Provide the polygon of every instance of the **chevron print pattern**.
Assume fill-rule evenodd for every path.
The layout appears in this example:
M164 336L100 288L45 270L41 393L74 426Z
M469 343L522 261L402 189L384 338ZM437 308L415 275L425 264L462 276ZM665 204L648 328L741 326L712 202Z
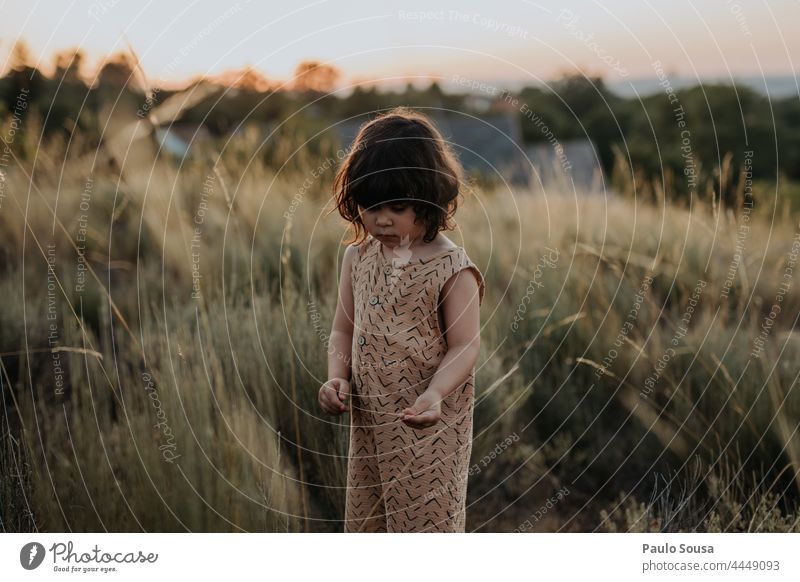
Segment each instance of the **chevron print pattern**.
M352 532L463 532L465 527L465 508L467 480L473 435L474 373L442 402L442 422L425 429L410 428L399 419L401 411L412 404L426 388L447 350L438 308L442 289L447 280L462 269L472 269L479 283L479 299L482 304L485 289L482 275L461 247L450 248L427 259L407 259L400 265L387 259L380 241L370 237L358 247L358 258L353 264L352 275L355 314L351 366L351 419L344 531Z

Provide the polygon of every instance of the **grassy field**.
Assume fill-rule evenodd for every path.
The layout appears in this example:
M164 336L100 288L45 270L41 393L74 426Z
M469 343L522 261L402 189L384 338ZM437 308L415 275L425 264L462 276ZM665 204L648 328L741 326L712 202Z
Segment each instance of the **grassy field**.
M341 531L349 419L320 416L316 393L326 376L325 341L330 329L345 225L330 210L328 187L333 173L289 137L253 160L254 138L246 135L214 154L182 162L131 150L124 165L105 154L79 156L77 144L59 140L38 147L31 137L13 145L18 160L8 169L0 213L0 354L3 399L2 528L6 531ZM774 190L757 190L746 236L737 239L744 212L719 211L704 190L690 208L668 203L669 196L637 196L623 179L618 196L576 197L567 193L467 189L457 217L459 229L447 235L464 247L486 277L467 528L483 531L800 531L797 503L800 486L800 396L796 389L800 344L794 328L800 308L800 283L788 267L799 224ZM780 314L769 315L780 294ZM764 350L752 355L756 339Z

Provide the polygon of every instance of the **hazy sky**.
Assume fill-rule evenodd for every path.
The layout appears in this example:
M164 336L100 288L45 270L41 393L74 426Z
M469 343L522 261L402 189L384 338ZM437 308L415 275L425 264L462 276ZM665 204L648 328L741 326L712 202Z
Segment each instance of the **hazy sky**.
M666 71L686 76L769 75L793 73L792 55L800 62L800 37L795 30L800 18L800 0L769 1L727 0L605 1L451 0L342 2L301 0L297 2L188 0L183 2L164 0L0 0L0 62L4 69L11 47L18 38L26 39L34 55L48 65L53 50L79 45L87 51L93 66L102 54L124 48L126 38L139 56L149 77L161 82L252 65L271 78L288 79L295 65L304 58L331 61L344 72L344 81L407 76L461 77L494 81L550 79L560 72L577 69L604 74L611 81L654 76L653 62L660 59Z

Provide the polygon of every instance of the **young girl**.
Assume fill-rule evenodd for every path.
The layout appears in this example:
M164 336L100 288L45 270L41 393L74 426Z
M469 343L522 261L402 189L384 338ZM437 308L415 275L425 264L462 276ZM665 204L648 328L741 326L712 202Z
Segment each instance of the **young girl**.
M462 170L442 136L425 116L400 107L362 126L334 181L334 194L340 214L354 226L354 239L344 254L338 301L330 339L327 382L319 389L320 408L332 416L350 410L351 418L344 531L349 532L463 532L465 528L465 499L472 438L475 364L479 354L479 307L484 295L483 276L464 251L439 232L453 227L449 222L456 209Z

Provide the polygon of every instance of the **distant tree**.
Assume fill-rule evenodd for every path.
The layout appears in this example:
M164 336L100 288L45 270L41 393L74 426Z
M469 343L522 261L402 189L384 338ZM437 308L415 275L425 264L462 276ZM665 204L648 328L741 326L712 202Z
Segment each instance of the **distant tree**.
M15 43L11 53L10 62L10 70L13 72L18 72L32 68L32 57L30 53L30 50L24 41L20 40Z
M17 41L14 46L11 53L9 70L6 76L8 82L4 86L2 99L6 104L6 110L12 111L21 94L26 94L25 100L29 103L33 103L40 97L45 79L41 72L33 65L33 59L27 44L23 41Z
M778 127L779 145L777 149L781 154L781 166L791 179L800 180L800 130L800 101L796 98L788 98L775 104L776 114L778 118Z
M55 71L54 78L59 81L62 79L66 82L83 82L82 71L86 60L83 51L79 48L73 48L56 52L53 58L53 63Z
M292 84L294 90L303 92L308 91L322 93L326 93L333 90L341 75L340 71L335 67L315 61L303 61L296 67Z
M554 97L559 98L560 106L568 123L560 139L588 137L595 145L601 162L606 171L610 171L613 164L614 155L610 144L621 141L625 128L625 120L623 116L623 100L609 91L601 77L591 77L581 74L565 75L553 85Z
M420 106L441 108L443 104L443 96L444 94L440 86L436 81L432 81L430 85L425 90L418 93L417 104ZM413 107L413 103L408 104Z
M434 98L438 100L442 100L444 93L441 87L437 81L433 81L427 89L427 93Z
M604 101L608 100L611 96L602 78L598 77L587 77L580 74L567 75L554 83L554 91L562 97L571 111L571 115L579 118L604 105Z
M137 64L135 60L129 53L123 52L119 52L108 56L101 66L95 77L95 83L102 87L107 86L117 88L126 86L134 88L137 84L137 80L135 72Z
M381 107L380 98L375 86L369 85L356 84L351 95L345 99L336 104L335 117L344 118L361 115Z
M259 93L270 91L276 84L259 71L250 66L239 69L228 70L208 80L229 88Z
M516 96L518 102L508 101L504 103L513 103L513 108L518 111L521 121L523 140L527 142L540 142L546 139L541 127L532 120L534 114L560 139L575 137L580 129L567 109L555 93L531 86L522 89ZM506 109L502 101L494 107L502 111Z

